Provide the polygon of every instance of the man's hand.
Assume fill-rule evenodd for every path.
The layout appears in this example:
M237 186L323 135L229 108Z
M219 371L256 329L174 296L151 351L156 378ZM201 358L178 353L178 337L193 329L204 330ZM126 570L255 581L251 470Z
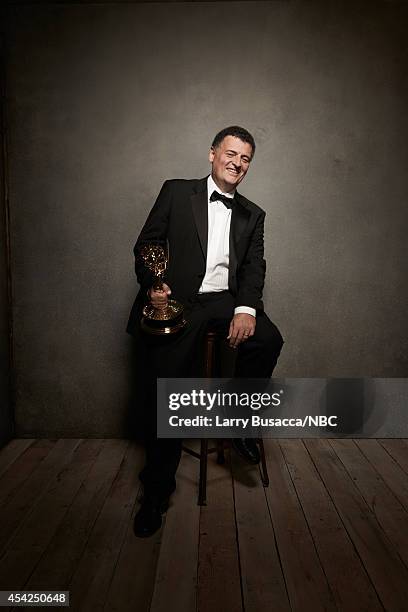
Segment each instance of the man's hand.
M230 324L229 333L228 338L230 347L234 348L238 347L240 343L246 340L250 337L254 335L256 324L256 318L250 314L244 313L238 313L240 314L235 314Z
M154 308L163 308L167 305L168 297L171 293L170 287L167 284L163 283L163 290L156 290L153 288L149 289L148 293L148 297L149 297Z

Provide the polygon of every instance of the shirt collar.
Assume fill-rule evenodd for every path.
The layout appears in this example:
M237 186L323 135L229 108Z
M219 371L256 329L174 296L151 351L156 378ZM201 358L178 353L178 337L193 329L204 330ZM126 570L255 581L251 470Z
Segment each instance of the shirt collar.
M212 178L211 173L208 177L207 182L207 187L208 201L211 196L214 190L215 191L216 191L227 197L232 199L233 198L235 194L235 190L232 192L227 193L221 191Z

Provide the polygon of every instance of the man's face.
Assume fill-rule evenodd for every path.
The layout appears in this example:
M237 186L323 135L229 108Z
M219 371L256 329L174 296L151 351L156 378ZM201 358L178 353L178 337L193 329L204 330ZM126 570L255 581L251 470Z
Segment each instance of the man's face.
M244 142L235 136L228 135L223 140L216 148L211 147L209 155L209 160L212 164L212 176L215 182L223 192L229 192L234 190L243 179L247 173L252 156L252 146L248 143Z

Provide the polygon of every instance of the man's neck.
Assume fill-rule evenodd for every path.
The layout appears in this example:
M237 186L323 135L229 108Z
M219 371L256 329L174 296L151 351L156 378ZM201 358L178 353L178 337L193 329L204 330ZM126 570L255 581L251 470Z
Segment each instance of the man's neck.
M235 191L235 187L231 187L231 186L227 184L223 185L220 185L212 174L211 173L211 177L215 184L220 190L223 193L234 193Z

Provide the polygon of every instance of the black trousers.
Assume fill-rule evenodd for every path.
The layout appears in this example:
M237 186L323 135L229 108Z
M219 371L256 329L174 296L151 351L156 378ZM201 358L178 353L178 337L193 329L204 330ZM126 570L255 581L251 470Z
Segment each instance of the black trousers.
M147 370L150 380L145 382L149 385L150 395L148 410L146 445L146 464L140 475L146 494L162 496L169 494L175 487L175 476L181 456L182 439L157 439L156 434L156 378L202 377L203 342L208 328L215 329L226 336L234 313L234 298L229 292L225 292L198 295L186 312L187 325L179 335L161 337L145 335L144 341L146 350ZM242 378L270 378L283 345L283 339L278 329L263 312L257 312L255 334L238 346L234 376Z

